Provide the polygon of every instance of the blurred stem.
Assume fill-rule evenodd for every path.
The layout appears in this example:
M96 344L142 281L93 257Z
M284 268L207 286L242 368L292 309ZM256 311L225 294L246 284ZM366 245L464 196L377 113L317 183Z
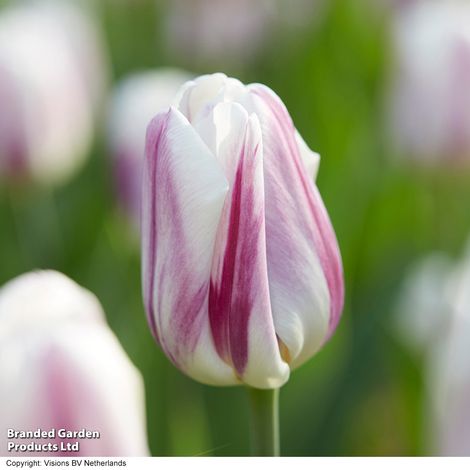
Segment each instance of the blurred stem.
M280 456L279 429L279 389L265 390L252 388L248 388L250 401L251 417L251 452L252 456Z

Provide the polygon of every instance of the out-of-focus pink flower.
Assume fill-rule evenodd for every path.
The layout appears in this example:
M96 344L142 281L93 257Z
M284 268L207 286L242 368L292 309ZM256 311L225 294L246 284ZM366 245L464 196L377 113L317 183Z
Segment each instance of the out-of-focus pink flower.
M145 146L145 135L148 123L161 110L169 107L180 86L191 78L188 73L174 69L161 69L136 73L123 79L116 88L113 94L109 111L108 134L109 145L115 172L117 194L121 205L125 212L138 228L140 219L140 209L142 174Z
M42 271L23 274L0 288L0 418L2 437L0 448L0 455L7 456L21 455L148 456L145 425L144 394L142 379L106 323L102 309L96 297L62 274L54 271ZM8 449L8 442L27 445L32 442L46 446L50 443L59 446L61 441L76 443L77 439L61 439L57 436L50 439L21 439L7 438L7 430L34 431L38 429L45 431L64 429L71 431L89 430L100 432L100 439L79 439L79 452L67 453L60 451L25 451Z
M215 2L210 0L172 0L167 2L166 35L168 45L174 54L180 54L191 63L207 62L228 64L251 61L269 39L272 33L279 34L280 29L292 27L297 29L310 23L321 15L323 0L300 0L293 2L282 0L260 0L255 2L248 0L219 0Z
M422 262L414 269L405 283L405 287L398 306L400 331L411 347L424 355L426 367L425 378L428 410L426 427L429 440L430 452L448 456L468 456L470 452L470 292L470 242L467 251L463 258L453 263L443 255L433 255Z
M89 150L93 135L94 116L106 84L106 62L103 46L91 18L70 2L47 1L23 3L11 6L0 13L0 178L6 180L31 180L40 184L55 184L64 181L80 167Z
M183 85L174 108L157 115L148 127L144 173L142 213L143 294L151 330L167 356L182 370L195 379L209 384L228 385L243 383L259 388L277 388L288 380L291 369L299 366L318 351L337 327L343 304L343 279L341 259L335 235L315 182L319 156L310 150L295 129L287 110L278 96L267 87L258 84L246 85L221 73L202 77Z
M430 0L415 3L401 10L395 19L393 38L395 57L389 105L391 117L392 136L399 150L424 164L449 163L457 163L470 158L470 64L470 3L460 0L440 1Z

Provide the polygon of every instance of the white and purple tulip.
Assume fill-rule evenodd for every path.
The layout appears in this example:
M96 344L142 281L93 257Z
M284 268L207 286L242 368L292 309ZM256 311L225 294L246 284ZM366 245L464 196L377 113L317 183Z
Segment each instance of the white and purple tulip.
M391 137L400 152L410 156L423 165L450 164L459 164L468 162L470 155L470 66L470 6L467 1L453 0L444 2L432 0L411 2L409 6L398 11L394 21L393 38L395 60L389 96L389 102Z
M171 103L176 93L181 86L192 77L188 73L175 69L156 69L135 73L123 79L117 86L112 95L110 106L108 122L108 137L111 156L113 160L115 179L116 191L120 206L135 226L139 227L140 221L140 211L142 172L145 150L145 136L147 125L159 110L166 109Z
M92 142L94 120L106 83L106 57L99 33L90 16L72 2L54 1L41 2L33 1L13 4L0 12L0 179L7 181L27 181L42 185L55 185L63 182L79 169L87 155Z
M62 451L30 452L8 450L8 443L29 444L33 441L43 445L49 442L60 446L60 439L31 440L6 438L7 429L26 431L61 429L79 431L83 428L100 433L100 439L80 439L80 450L72 455L91 456L148 456L146 434L143 381L140 374L130 361L116 338L106 323L104 313L96 297L62 274L54 271L39 271L22 275L5 284L0 290L0 421L4 435L0 444L0 456L25 455L71 455Z
M468 456L470 452L470 298L470 240L466 252L462 258L455 261L442 254L432 254L417 265L406 279L398 307L398 323L400 334L409 346L420 354L425 359L424 379L426 398L426 433L425 438L431 453L446 456Z
M342 312L344 290L341 258L335 235L315 182L319 156L310 150L297 132L285 107L277 95L264 85L246 85L221 73L202 77L184 84L172 108L157 115L148 126L144 174L142 212L143 294L150 327L158 343L176 366L193 378L205 383L219 385L245 384L258 388L278 388L288 380L291 369L296 368L317 352L335 330Z

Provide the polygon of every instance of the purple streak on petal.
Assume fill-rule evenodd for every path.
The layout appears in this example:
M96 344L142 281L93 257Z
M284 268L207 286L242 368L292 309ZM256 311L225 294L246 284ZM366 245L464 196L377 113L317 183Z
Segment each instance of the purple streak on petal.
M47 359L47 368L44 375L46 388L44 395L52 407L47 410L52 422L50 427L56 429L73 429L77 423L73 412L74 408L70 406L71 399L69 389L67 367L61 364L62 359L59 354L55 354L52 350ZM60 446L61 439L56 436L53 442ZM57 456L67 456L66 452L60 451ZM43 403L39 406L43 407L47 404Z
M256 85L250 88L256 97L260 97L268 107L274 119L270 120L271 131L276 142L277 148L272 150L272 156L278 160L273 164L279 172L271 178L266 178L266 201L275 201L278 196L276 192L283 188L288 192L283 195L296 204L300 206L301 201L306 200L311 214L299 214L297 221L301 230L310 238L315 247L326 279L330 294L330 314L327 338L329 338L337 325L342 311L344 295L344 285L341 258L334 231L320 195L314 182L308 176L301 160L298 147L295 138L295 129L286 109L278 97L264 86ZM266 241L274 246L275 241L270 236L270 227L267 226L268 235ZM268 263L270 250L268 245Z
M178 285L178 293L174 300L170 325L176 338L176 351L173 352L163 345L166 352L176 365L178 363L177 358L181 351L192 352L196 346L202 326L201 321L202 308L208 292L208 280L203 281L200 285L196 286L188 262L188 246L190 245L189 234L185 234L183 221L181 215L181 203L179 199L178 181L173 177L171 170L171 147L165 136L165 131L162 132L162 139L158 141L156 148L155 184L156 192L156 205L155 218L159 210L163 215L159 218L160 226L156 224L155 241L157 241L159 230L170 230L174 248L171 253L165 253L165 261L159 274L161 282L160 293L166 288L165 279L173 278ZM162 308L162 296L159 295L159 312ZM165 212L168 220L165 228ZM155 243L154 250L158 252L158 247Z
M219 277L211 278L209 294L209 318L213 337L217 352L224 361L232 364L239 375L242 376L248 361L248 327L256 295L263 295L263 291L268 291L260 283L258 266L262 258L259 248L260 240L264 238L264 211L256 210L255 197L255 168L259 150L259 146L250 141L252 135L247 131L236 168L231 197L227 199L224 211L229 211L228 224L224 251L222 255L222 269ZM266 273L266 267L261 271ZM225 228L219 227L219 231Z
M170 112L162 114L160 119L154 119L150 125L148 132L146 151L146 162L148 166L148 174L150 178L150 223L149 244L147 254L149 258L148 264L149 270L146 277L148 281L146 288L145 300L148 322L155 339L174 364L178 366L178 362L173 351L167 345L164 337L159 334L162 328L159 313L162 307L162 296L157 296L157 309L155 309L155 302L154 295L157 284L156 283L157 275L156 270L158 238L158 228L157 221L160 215L161 207L159 203L161 193L164 189L165 181L161 181L162 177L158 173L163 170L159 166L162 156L166 150L164 142L164 133L166 133ZM170 275L169 270L164 267L159 274L158 285L158 292L162 292L164 288L165 275ZM177 211L175 211L175 219L176 221Z
M191 174L186 175L187 181L182 181L181 159L194 158L194 155L175 154L177 145L172 139L179 138L171 135L176 130L183 132L182 138L187 137L194 140L192 144L200 146L197 152L205 151L203 164L208 165L208 159L216 165L215 159L179 111L171 110L167 113L161 113L154 118L150 125L147 133L146 166L144 173L144 186L149 193L143 205L143 210L148 210L150 215L147 244L144 255L148 258L147 270L144 274L144 300L152 332L164 351L174 364L180 367L196 348L207 313L207 303L209 288L209 273L205 277L199 270L200 266L194 265L194 259L201 253L194 253L193 233L188 230L188 216L185 207L190 204L199 210L214 210L214 205L219 199L221 206L225 193L218 192L224 183L218 182L216 187L204 187L205 182ZM194 185L194 194L187 194L184 200L182 195L189 190L189 185ZM195 151L190 145L184 152ZM194 195L199 192L200 200ZM197 214L189 214L196 219Z
M102 410L103 406L99 404L99 391L94 389L94 385L89 381L88 377L84 376L71 359L66 357L63 350L57 347L51 347L45 359L46 368L44 374L45 388L43 397L47 398L47 402L39 403L40 407L50 406L46 411L48 423L37 424L40 428L78 430L84 427L91 430L98 430L102 436L99 441L90 441L89 446L85 440L80 443L80 451L74 455L83 456L89 455L104 456L120 455L122 451L113 442L113 430ZM57 434L53 442L59 445L63 442L74 443L76 439L59 438ZM70 452L61 451L52 453L57 456L70 456ZM99 423L100 429L95 426Z
M218 287L215 286L212 280L210 284L209 299L209 316L215 345L218 353L224 360L229 361L230 355L230 320L232 307L233 287L235 272L235 264L239 234L242 167L238 166L232 196L232 203L230 211L230 222L227 242L224 257L222 278ZM249 312L250 305L246 305L242 310L236 314L246 317ZM245 336L240 334L243 345L239 349L247 349L247 342Z

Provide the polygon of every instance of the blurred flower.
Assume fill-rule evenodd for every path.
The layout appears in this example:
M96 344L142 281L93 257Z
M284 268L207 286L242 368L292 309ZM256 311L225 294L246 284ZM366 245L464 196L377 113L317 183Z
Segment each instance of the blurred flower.
M254 2L250 0L220 0L216 2L209 0L172 0L167 2L168 13L165 25L168 45L174 54L180 54L192 63L211 62L235 63L248 61L254 58L273 32L279 32L279 28L288 27L297 28L307 25L319 15L323 0L297 0L293 3L282 0L261 0Z
M61 429L78 431L83 428L100 433L100 439L81 439L79 455L92 456L137 456L148 455L145 432L144 393L141 375L131 363L114 335L106 324L103 311L96 297L62 274L54 271L43 271L23 274L0 288L0 419L5 433L8 428L19 431ZM7 441L29 444L31 440L7 439L3 437L0 449L1 455L15 455L7 450ZM41 441L32 440L44 444L51 441L58 444L61 439ZM61 456L61 452L44 452ZM26 456L31 452L19 452Z
M403 8L396 17L393 36L395 56L395 66L390 101L391 120L394 139L400 150L408 154L425 164L444 162L454 163L470 157L470 64L470 3L460 0L450 0L445 2L430 0L412 3L408 8Z
M341 259L334 232L314 180L320 157L310 150L297 132L285 107L277 95L265 86L257 84L247 86L222 74L214 74L186 83L180 91L176 107L157 115L148 127L143 189L142 234L144 300L152 332L164 351L175 364L194 379L210 384L225 385L244 383L257 388L276 388L288 381L290 369L299 366L318 351L336 328L343 306L343 281Z
M426 367L425 381L427 388L430 422L432 431L429 437L434 451L446 456L461 456L470 455L470 291L470 241L464 258L453 264L444 255L434 255L420 263L410 274L405 283L404 291L399 303L399 326L407 342L414 348L424 352Z
M449 318L451 307L449 296L446 288L448 279L453 268L452 263L445 254L436 253L427 257L414 265L409 271L407 278L400 295L397 307L398 317L398 327L400 331L400 336L414 349L418 352L426 349L434 344Z
M188 73L174 69L162 69L137 73L127 77L117 86L113 94L109 112L108 125L109 144L115 170L117 193L122 207L138 228L140 220L140 209L142 170L145 148L145 136L147 125L157 112L168 107L182 84L191 78Z
M70 2L46 1L16 4L0 12L0 180L32 180L40 184L55 184L67 179L82 163L89 150L93 134L93 118L106 83L105 58L100 39L90 18Z

